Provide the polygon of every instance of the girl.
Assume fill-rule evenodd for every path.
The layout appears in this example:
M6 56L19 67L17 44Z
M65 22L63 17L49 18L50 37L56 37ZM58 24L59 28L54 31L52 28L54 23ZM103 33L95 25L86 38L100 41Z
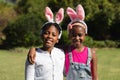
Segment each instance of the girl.
M48 20L48 22L46 22L43 26L41 30L41 37L43 42L43 46L41 48L37 48L36 52L35 63L34 65L33 63L33 65L28 62L28 60L26 60L25 73L25 80L63 80L63 75L64 59L65 59L64 52L60 49L54 47L55 44L58 43L59 38L60 39L62 32L62 30L60 26L59 27L59 23L63 20L63 16L64 10L61 8L57 14L56 13L55 21L54 21L52 12L49 7L46 7L45 15Z
M85 22L84 21L85 15L83 7L80 5L79 4L76 8L76 10L75 12L72 8L68 7L67 9L67 13L71 20L71 21L68 26L67 28L70 40L71 40L71 46L66 50L65 61L65 71L67 76L67 80L98 80L97 71L97 58L95 53L96 52L92 50L88 47L84 46L83 42L85 41L85 37L87 33L87 26Z
M70 17L71 21L68 25L67 30L68 30L68 34L71 41L71 45L68 47L62 48L65 49L65 69L66 79L69 80L98 80L97 71L97 59L95 51L86 46L83 45L84 40L85 42L85 37L87 33L87 26L85 22L84 21L85 15L83 7L80 5L79 4L76 8L76 10L75 12L72 8L68 7L66 12L68 13L66 14ZM33 56L34 52L34 48L32 49L31 50L29 54L31 56ZM30 60L32 59L31 57Z

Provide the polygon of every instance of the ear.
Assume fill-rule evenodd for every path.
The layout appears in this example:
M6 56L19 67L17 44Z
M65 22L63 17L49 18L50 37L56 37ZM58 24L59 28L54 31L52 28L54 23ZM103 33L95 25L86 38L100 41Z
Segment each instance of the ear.
M59 39L57 39L56 43L60 42L59 41Z
M82 5L79 4L76 8L76 10L78 17L80 20L84 20L85 16L85 13L83 8Z
M71 28L72 30L72 25L70 24L69 23L67 27L68 33Z
M49 7L46 7L45 10L45 15L46 19L50 22L53 22L53 13Z
M60 8L55 17L56 24L57 22L58 24L61 23L64 17L64 9L62 8Z
M77 14L72 8L68 7L66 11L68 16L69 16L71 20L73 20L77 18Z

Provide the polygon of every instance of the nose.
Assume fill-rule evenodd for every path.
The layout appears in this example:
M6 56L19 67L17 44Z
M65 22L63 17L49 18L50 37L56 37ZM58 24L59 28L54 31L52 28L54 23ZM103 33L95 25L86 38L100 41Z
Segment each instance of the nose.
M76 41L77 40L80 38L77 34L75 37Z
M48 36L50 39L52 37L52 33L51 32Z

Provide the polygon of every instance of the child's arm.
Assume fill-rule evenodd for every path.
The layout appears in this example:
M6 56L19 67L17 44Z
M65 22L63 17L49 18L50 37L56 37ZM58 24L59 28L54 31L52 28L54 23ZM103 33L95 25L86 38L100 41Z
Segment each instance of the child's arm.
M97 58L96 51L92 49L92 80L98 80L97 65Z
M29 57L27 57L25 65L25 80L34 80L34 74L35 76L34 72L35 74L35 67L34 69L35 65L36 64L31 65L33 64L29 63L28 58Z
M36 63L35 62L36 50L37 49L33 47L31 48L30 49L28 53L28 61L32 64Z

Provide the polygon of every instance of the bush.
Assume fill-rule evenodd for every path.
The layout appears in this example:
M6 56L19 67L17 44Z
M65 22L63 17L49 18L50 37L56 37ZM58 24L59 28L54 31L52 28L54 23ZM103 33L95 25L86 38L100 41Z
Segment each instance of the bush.
M92 37L88 36L86 36L84 43L84 45L89 47L93 47L94 39L93 41Z
M67 31L65 30L63 30L61 38L59 42L60 45L69 45L70 44L70 40L69 40Z
M93 47L94 46L95 47L102 48L107 47L111 48L112 47L116 48L119 47L119 42L115 41L107 40L103 41L94 41Z
M24 46L26 47L34 45L39 45L41 43L40 36L40 32L41 24L43 24L43 23L39 16L32 14L26 14L28 15L24 15L17 19L14 23L10 23L4 30L3 32L6 36L6 41L5 39L4 44L11 47L16 46Z
M109 47L118 47L119 43L118 45L118 42L113 41L109 40L105 40L105 42L108 48Z
M93 47L102 48L107 47L107 46L104 41L94 41L93 46Z

